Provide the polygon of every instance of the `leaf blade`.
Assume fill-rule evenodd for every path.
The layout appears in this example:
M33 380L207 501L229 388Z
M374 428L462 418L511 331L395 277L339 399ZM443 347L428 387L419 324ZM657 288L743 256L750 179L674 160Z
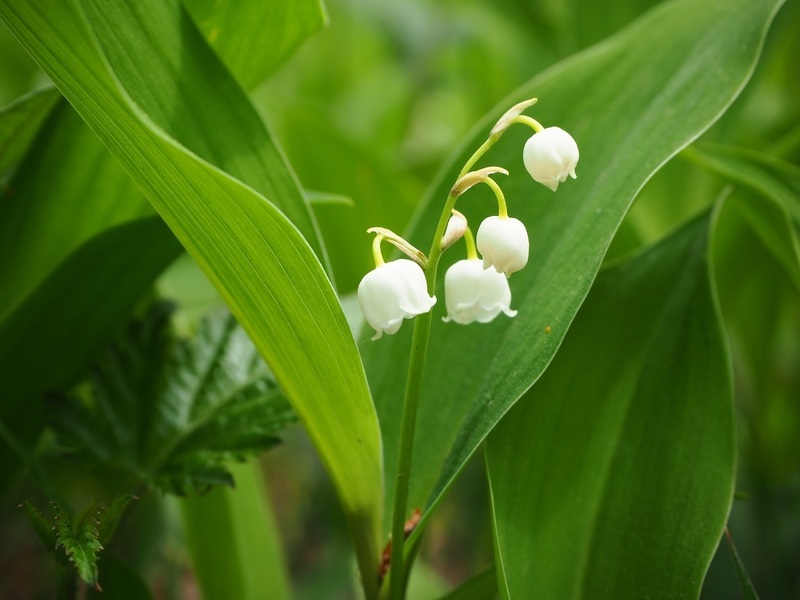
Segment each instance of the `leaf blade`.
M132 80L122 86L108 70L107 56L95 46L95 35L116 50L120 61L137 56L120 53L115 31L152 25L152 20L131 19L117 28L108 28L108 19L125 14L118 2L114 11L88 2L84 4L97 20L91 29L74 5L63 3L44 11L41 4L5 0L0 5L0 15L135 180L226 301L269 364L281 386L305 424L335 484L347 516L368 595L375 585L371 574L377 571L379 527L382 500L381 443L375 414L359 355L334 291L311 247L285 215L251 188L199 158L161 128L128 95ZM191 36L189 47L196 48L199 35L175 2L157 2L144 8L162 16L182 33L172 44L184 41L181 36ZM217 60L206 50L183 57ZM275 161L270 175L280 177L280 164ZM251 133L239 128L236 140ZM200 67L190 72L208 77ZM164 33L158 26L147 33ZM170 116L180 121L180 111ZM205 132L209 123L200 123Z
M525 97L538 96L536 119L568 129L582 149L577 181L564 183L555 202L539 188L530 200L534 185L520 166L523 132L511 129L484 160L508 166L512 174L502 182L511 215L521 219L529 229L531 262L510 280L517 316L512 320L498 319L477 331L475 325L460 330L434 322L424 379L431 384L420 402L410 496L411 505L435 505L466 461L503 414L546 369L592 283L607 248L631 201L653 172L711 125L735 98L752 73L768 27L780 2L744 3L734 18L730 3L709 0L699 12L695 2L671 2L663 4L611 39L550 69L525 86L474 131L469 149L465 145L431 190L408 239L417 246L432 236L439 209L435 198L444 198L460 166L482 140L482 136L507 108ZM409 331L401 329L398 335L384 343L366 347L364 356L383 427L387 473L393 474L398 433L396 429ZM473 220L487 215L466 202L458 208ZM394 476L387 478L390 497ZM451 259L447 256L440 275Z
M323 3L318 0L296 0L266 3L255 0L233 3L222 4L208 0L185 0L185 5L208 42L216 51L229 69L246 89L254 87L285 61L306 38L323 28L328 23Z
M733 495L735 452L731 372L708 267L708 218L702 218L632 259L602 272L550 369L494 431L487 442L487 463L493 500L500 571L504 581L504 597L524 597L532 591L544 598L697 597L729 512ZM524 440L536 440L524 454L518 451Z
M800 168L769 155L736 147L714 144L703 144L691 147L688 153L689 157L721 176L758 194L759 200L749 192L736 198L737 203L748 217L754 228L767 246L786 269L795 286L800 290L800 244L798 240L798 228L800 224Z
M218 488L204 497L192 497L181 500L181 511L195 573L203 590L203 597L212 600L236 597L243 600L263 598L267 589L271 598L278 600L289 597L285 566L282 561L276 523L271 515L269 503L255 460L247 463L230 467L237 481L237 490Z

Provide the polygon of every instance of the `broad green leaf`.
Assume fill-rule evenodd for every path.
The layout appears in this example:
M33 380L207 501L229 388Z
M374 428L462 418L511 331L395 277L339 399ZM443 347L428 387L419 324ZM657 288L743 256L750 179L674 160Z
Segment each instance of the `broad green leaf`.
M180 248L158 218L112 231L114 226L151 212L152 208L118 164L64 100L53 88L28 98L46 112L25 126L45 119L5 189L0 206L0 252L5 258L0 264L0 353L8 370L18 376L0 381L0 418L9 424L15 438L11 443L19 454L35 440L43 425L40 397L45 390L61 389L72 384L154 278L176 256ZM0 466L4 473L15 465L4 444ZM30 132L20 123L15 135L30 138Z
M800 364L800 348L796 334L800 308L800 293L786 276L786 270L750 224L750 219L743 214L741 202L725 202L714 235L715 280L719 291L720 304L734 353L737 382L737 405L744 408L742 429L748 430L748 437L759 440L757 452L750 455L744 475L755 473L766 481L784 481L800 469L800 406L798 402L800 381L795 365ZM761 501L747 502L756 516L763 513L754 507ZM732 199L740 199L738 192ZM762 525L754 523L756 530Z
M588 291L609 244L633 198L656 169L710 126L734 99L753 71L767 28L780 2L771 0L680 0L663 4L611 39L546 71L508 99L476 129L431 190L408 238L415 246L427 248L443 204L458 171L505 109L525 98L536 96L540 102L528 112L546 126L557 125L572 133L582 152L576 178L561 185L555 194L531 180L521 162L522 147L529 132L515 125L476 166L497 165L509 168L511 175L498 181L505 193L511 215L525 222L531 243L528 267L511 277L512 307L520 311L514 319L500 317L488 325L459 326L441 323L444 301L434 306L434 323L424 377L411 474L410 506L432 506L492 428L547 367ZM366 345L363 352L383 429L389 492L394 484L399 420L411 326L404 325L397 336ZM468 191L457 206L475 226L496 207L489 190ZM456 246L444 256L448 263L463 257L463 247ZM440 266L438 291L441 296L441 281L448 264Z
M730 364L710 277L708 253L709 219L704 216L631 259L601 272L558 353L545 374L487 438L486 454L495 524L499 587L503 598L613 599L624 598L698 598L706 570L723 532L732 501L735 472L735 447Z
M263 450L278 443L277 433L295 417L278 390L256 349L230 314L225 311L209 315L200 325L195 340L174 344L168 330L172 308L163 302L153 306L144 318L130 323L124 335L109 348L102 362L93 369L91 394L51 397L48 412L50 422L64 444L91 462L125 470L137 478L166 491L181 495L191 488L202 492L217 484L234 485L232 477L224 465L232 459Z
M302 195L243 94L211 52L177 2L84 3L80 9L70 2L55 4L17 0L0 2L0 16L134 179L220 293L262 354L306 427L333 479L348 519L368 596L373 594L375 583L370 574L377 572L379 527L382 502L381 445L376 416L356 347L335 292L312 248L281 210L314 242L308 207L297 199ZM231 170L230 176L200 158L214 158L217 166ZM174 77L179 59L181 77ZM270 194L268 202L258 192Z
M102 55L119 83L118 94L145 117L151 130L175 140L188 152L220 169L264 196L294 224L321 260L325 263L325 253L320 244L313 216L297 180L265 125L240 87L202 38L178 0L166 3L146 2L100 2L96 0L75 0L84 12ZM87 86L90 80L81 80Z
M688 156L729 180L759 194L742 193L736 200L764 242L786 269L795 286L800 290L800 245L798 241L798 229L800 225L800 168L769 155L742 148L718 145L703 144L691 147Z
M647 10L658 4L660 0L616 0L612 2L604 3L602 10L597 10L597 5L590 0L573 0L566 3L572 10L573 22L575 26L575 37L579 48L585 48L601 41L628 24Z
M30 292L65 258L93 236L116 225L152 213L152 208L117 162L67 103L63 100L55 106L14 175L0 204L0 253L4 258L0 263L0 313Z
M250 600L265 598L280 600L290 597L288 589L286 567L283 563L278 531L256 461L230 466L237 484L236 489L218 488L203 496L194 496L183 499L181 505L186 542L192 560L193 570L201 589L204 600L225 600L231 598Z
M260 83L277 67L286 60L305 39L326 25L327 19L322 0L248 0L223 3L213 0L184 0L184 4L206 39L244 88L249 89Z
M60 97L58 92L53 86L35 91L21 98L0 110L0 182L3 176L17 161L25 152L45 119Z
M81 246L57 267L34 291L5 313L0 321L0 364L15 377L0 377L0 417L22 446L31 444L44 426L43 404L38 400L45 391L66 389L74 384L114 330L122 324L138 299L145 293L159 273L181 252L181 248L159 217L154 216L121 225L99 234ZM0 453L0 473L6 474L15 467L15 459L3 444ZM4 485L8 485L8 476L3 476Z

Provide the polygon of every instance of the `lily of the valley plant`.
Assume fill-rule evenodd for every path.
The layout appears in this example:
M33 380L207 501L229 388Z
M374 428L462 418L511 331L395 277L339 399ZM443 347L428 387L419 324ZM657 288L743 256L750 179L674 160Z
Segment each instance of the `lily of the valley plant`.
M511 291L508 280L512 274L524 268L529 259L529 240L524 223L508 214L507 202L500 186L491 176L497 174L508 175L508 171L498 165L470 170L512 124L525 124L535 131L524 146L523 161L532 178L554 191L569 176L576 179L575 170L579 157L577 144L570 134L558 127L544 128L538 121L521 113L537 102L535 98L514 105L497 121L488 138L464 165L445 202L428 256L402 237L387 229L377 227L367 230L376 234L373 244L375 268L364 276L358 288L358 299L366 320L376 331L373 340L396 333L404 320L416 317L404 402L397 473L406 475L399 477L395 491L392 521L392 540L403 540L413 439L421 387L421 375L426 355L431 322L431 310L436 303L436 272L442 253L463 237L466 245L467 257L449 267L444 279L446 314L443 321L466 325L474 322L489 323L502 313L511 318L518 313L511 308ZM454 208L458 199L479 182L489 186L497 199L497 215L483 219L474 238L465 216ZM403 573L403 544L392 544L390 560L391 573ZM381 250L382 241L387 241L409 257L385 263ZM397 599L403 596L403 577L390 577L391 597Z

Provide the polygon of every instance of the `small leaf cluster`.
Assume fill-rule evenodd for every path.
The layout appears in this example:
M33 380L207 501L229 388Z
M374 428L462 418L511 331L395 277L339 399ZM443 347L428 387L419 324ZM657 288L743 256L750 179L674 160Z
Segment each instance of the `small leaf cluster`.
M169 328L173 305L161 301L153 305L144 317L133 321L93 369L89 383L74 393L49 396L49 420L60 441L75 459L89 465L121 470L141 482L169 493L183 495L190 490L202 492L218 484L234 485L225 463L268 448L280 442L276 433L295 418L253 344L228 311L212 313L200 323L196 336L191 342L175 339Z
M93 504L81 516L77 518L57 502L50 503L53 509L52 517L47 516L28 500L19 506L25 509L37 535L49 551L53 553L62 565L72 565L85 583L98 589L98 554L111 537L126 507L135 496L129 495L117 495L109 504Z

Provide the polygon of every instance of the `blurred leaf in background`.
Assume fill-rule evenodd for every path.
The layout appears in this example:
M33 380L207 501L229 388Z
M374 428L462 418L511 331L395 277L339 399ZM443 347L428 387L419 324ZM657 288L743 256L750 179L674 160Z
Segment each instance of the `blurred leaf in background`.
M796 75L800 43L800 2L790 0L778 13L751 81L697 148L667 159L706 126L686 124L696 105L676 113L657 101L669 92L664 68L651 66L660 39L673 57L685 52L687 65L704 65L695 76L706 83L730 73L726 65L707 63L708 39L722 21L738 19L734 5L719 3L720 21L698 26L710 17L704 3L688 5L677 34L658 20L641 49L619 60L642 63L626 75L630 89L653 89L633 110L616 110L618 94L587 95L595 79L613 92L625 87L608 67L584 73L573 54L598 42L589 57L609 52L607 38L657 4L653 1L615 0L599 7L583 0L412 1L390 4L369 0L215 3L205 0L183 0L200 36L185 18L180 35L167 34L170 20L154 16L120 28L112 5L90 3L92 32L76 33L55 8L43 12L69 41L52 53L62 60L94 44L96 32L124 89L162 131L149 141L182 144L275 202L288 198L318 223L340 294L351 292L371 265L367 227L379 224L425 238L413 214L426 188L444 191L452 163L435 176L451 152L460 157L485 130L508 102L497 103L550 66L576 83L562 92L547 87L550 75L512 96L539 95L538 117L576 134L582 153L575 190L559 192L555 212L573 217L575 204L613 175L603 165L628 138L619 137L637 111L650 112L647 146L685 132L621 194L611 194L619 210L590 259L599 268L605 242L611 241L605 261L616 261L656 242L705 210L724 185L736 186L718 218L713 241L714 271L733 360L739 448L737 486L747 497L734 503L729 525L744 565L762 599L800 597L797 566L800 546L800 411L800 310L791 211L775 203L777 186L753 184L748 167L780 164L782 174L796 169L800 156L800 84ZM18 446L0 451L0 464L35 466L52 444L48 430L37 452L30 451L43 426L42 391L70 389L138 306L150 305L152 283L182 249L135 185L52 88L15 103L0 116L0 246L9 260L0 262L0 362L3 401L0 415ZM113 551L101 558L100 581L109 597L148 597L144 579L160 599L214 595L214 574L230 578L230 590L255 599L266 584L287 595L263 491L253 464L231 466L249 495L225 487L176 507L150 496L142 501ZM298 599L357 597L350 552L335 492L306 435L296 426L286 431L287 443L266 456L269 487ZM485 477L475 463L460 474L428 526L412 597L438 599L446 588L489 566L492 547ZM157 282L157 295L182 301L170 324L182 335L197 334L202 314L233 295L207 279L208 263L183 254ZM150 159L180 165L166 176L191 181L174 198L197 197L197 211L213 201L207 190L237 188L215 207L246 198L244 214L270 239L255 194L210 168L200 168L180 152L131 157L132 146L112 141L118 157L136 170ZM48 81L3 26L0 30L0 106ZM565 226L542 217L538 205L552 202L524 187L525 200L515 204L531 229L537 257L548 256ZM12 522L4 515L3 586L26 581L25 568L46 568L46 558L26 553ZM703 599L738 597L740 584L727 547L723 546L704 583ZM376 385L373 365L370 382L382 409L381 428L391 432L391 401L384 391L405 377L404 362L390 351L361 343L370 361L385 360L398 376ZM534 286L521 275L511 280L515 303L523 303L536 323L552 325L541 297L554 295L553 286ZM139 26L164 37L174 70L157 71L136 42L121 51ZM266 170L285 175L290 186L273 194L250 159L265 133L280 146ZM506 190L526 185L518 157L523 132L510 132L493 157L516 164ZM448 416L440 403L428 403L430 432L416 451L452 441L437 424ZM572 253L546 267L562 274L568 294L589 290L591 275L570 281ZM439 475L442 460L421 456L416 487L428 490ZM703 152L725 160L758 157L727 169L708 169L695 159ZM72 498L86 484L67 463L55 462ZM218 266L241 250L243 218L221 250ZM208 85L194 87L182 109L176 106L190 66ZM118 60L143 64L150 84L135 85ZM464 337L474 337L475 352L487 356L485 337L456 332L454 347L469 354ZM475 224L489 208L488 194L466 201ZM737 29L718 28L734 56L738 42L753 48ZM251 114L243 130L218 124L229 111ZM309 189L352 199L352 203L315 203ZM693 90L690 77L676 82L686 86L687 102L703 104L710 95ZM32 571L17 597L37 597L33 589L44 577ZM693 50L677 39L694 28L702 31ZM299 228L322 257L313 226ZM255 123L249 101L277 132ZM599 203L600 215L586 214L587 224L604 220L608 206ZM75 105L108 99L95 89ZM168 102L165 117L143 93ZM233 84L252 91L228 103ZM85 385L70 396L92 406ZM92 125L105 137L117 118ZM256 301L246 307L252 314L273 312ZM445 480L461 468L457 461L445 464ZM389 346L405 346L408 325ZM226 67L205 68L214 58L207 42ZM499 371L514 379L519 360ZM225 211L209 211L206 223L214 224ZM553 354L559 341L551 334L545 344ZM637 146L625 164L643 160ZM4 490L17 483L2 470ZM218 514L220 528L202 526ZM190 578L188 548L198 575ZM153 169L147 177L161 178L168 170ZM183 117L201 114L190 128ZM542 382L564 375L547 371ZM571 317L556 332L563 336Z
M217 312L203 320L192 343L181 342L175 345L168 333L171 305L160 303L153 306L142 320L130 323L125 336L116 341L93 371L92 387L83 394L49 398L49 419L61 442L85 460L126 470L134 477L180 496L190 490L203 491L220 484L234 485L234 480L224 465L231 460L258 452L278 443L277 433L295 417L252 343L230 314Z

